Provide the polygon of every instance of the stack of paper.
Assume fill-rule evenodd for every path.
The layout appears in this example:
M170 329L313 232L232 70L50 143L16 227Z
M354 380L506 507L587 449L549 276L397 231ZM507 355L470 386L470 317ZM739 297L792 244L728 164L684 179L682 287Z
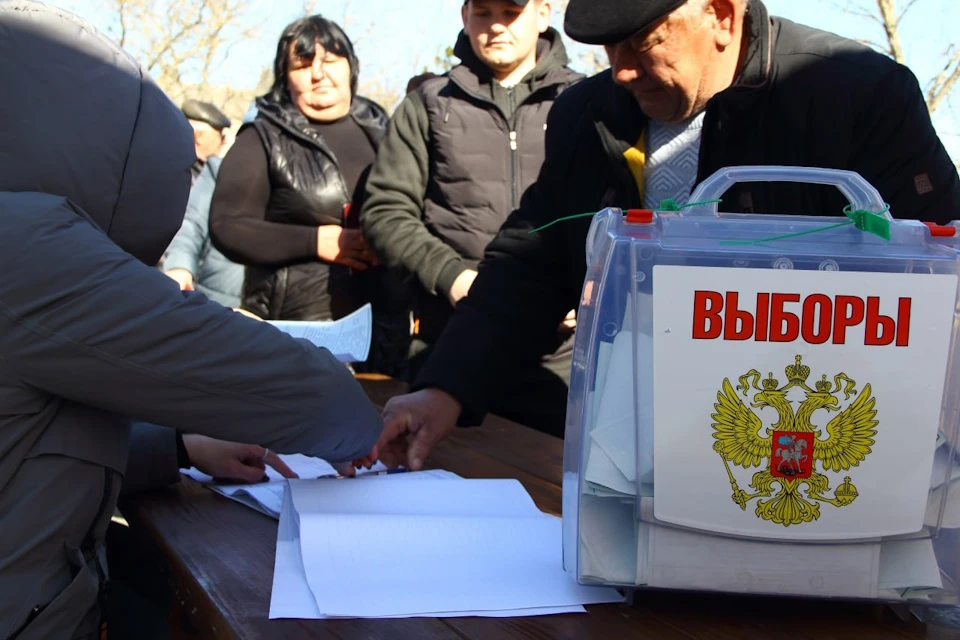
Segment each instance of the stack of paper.
M582 587L562 569L560 520L539 511L521 485L513 480L452 480L403 474L351 481L290 481L281 513L270 618L458 616L515 616L582 611L582 604L622 601L622 596L613 589Z
M641 362L652 359L652 338L645 334L638 334L635 345L632 332L622 330L611 343L601 343L598 358L597 391L594 395L594 413L593 428L589 434L590 442L585 475L590 492L594 495L617 497L644 495L652 495L653 471L653 429L642 431L638 450L636 398L651 397L653 380L642 378L634 385L634 350ZM652 403L639 401L640 424L652 424Z
M369 302L342 319L335 321L268 321L272 325L294 337L305 339L317 346L327 348L340 362L364 362L368 357L372 334L372 309Z
M217 480L195 468L184 470L184 474L206 485L212 490L218 493L276 519L280 517L286 479L268 465L265 472L267 480L257 484L233 484ZM321 459L298 454L282 454L278 456L302 479L311 479L320 478L331 479L338 474L333 466ZM415 475L422 475L434 477L459 477L454 474L440 470L417 472L406 472ZM369 470L358 470L358 476L382 473L387 468L379 463Z

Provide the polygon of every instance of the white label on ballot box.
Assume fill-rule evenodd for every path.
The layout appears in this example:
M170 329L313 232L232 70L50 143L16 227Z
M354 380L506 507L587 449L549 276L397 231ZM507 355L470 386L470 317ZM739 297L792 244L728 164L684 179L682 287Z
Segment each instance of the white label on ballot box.
M655 266L653 284L654 336L654 406L655 516L659 520L709 531L786 540L840 540L910 533L922 528L938 429L957 280L953 275L807 271Z

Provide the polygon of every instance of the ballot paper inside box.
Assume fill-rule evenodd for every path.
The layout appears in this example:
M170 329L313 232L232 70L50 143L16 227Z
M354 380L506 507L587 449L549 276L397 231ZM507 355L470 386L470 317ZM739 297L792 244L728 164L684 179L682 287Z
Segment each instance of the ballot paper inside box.
M792 595L959 603L960 463L957 452L960 383L956 323L960 246L934 236L922 222L893 220L875 190L855 173L798 168L744 167L723 170L703 183L683 211L601 211L595 218L586 244L588 269L579 310L564 459L564 564L582 583ZM718 214L716 199L737 181L811 182L836 185L850 201L850 217Z

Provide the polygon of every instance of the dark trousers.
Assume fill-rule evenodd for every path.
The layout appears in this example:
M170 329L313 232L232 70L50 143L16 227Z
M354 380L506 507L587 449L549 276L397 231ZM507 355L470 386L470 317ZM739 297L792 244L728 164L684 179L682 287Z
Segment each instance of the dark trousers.
M139 536L125 526L112 522L108 528L106 536L107 555L110 577L102 614L107 623L107 640L165 640L171 638L172 633L167 616L173 605L165 577L167 571L165 559L147 550Z
M530 366L513 367L499 376L498 386L490 391L488 410L496 415L560 438L564 437L567 396L570 374L572 350L566 342L554 355ZM432 352L432 345L415 338L412 342L405 379L411 383Z

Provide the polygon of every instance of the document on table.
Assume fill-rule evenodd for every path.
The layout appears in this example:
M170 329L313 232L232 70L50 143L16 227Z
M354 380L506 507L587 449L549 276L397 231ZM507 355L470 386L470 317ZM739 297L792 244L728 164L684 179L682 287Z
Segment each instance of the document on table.
M340 362L364 362L368 357L372 336L372 309L369 302L342 319L335 321L268 321L272 325L294 337L306 339L317 346L327 348Z
M582 587L562 567L561 520L541 513L520 484L513 480L453 480L425 478L410 482L409 473L351 482L291 481L283 504L270 617L303 617L513 616L582 611L582 604L622 601L622 596L613 589ZM311 608L303 588L305 582L314 602Z
M252 484L229 484L218 481L195 468L183 470L182 473L206 485L212 490L278 520L280 515L286 479L268 465L265 471L268 481ZM334 467L322 459L298 454L280 454L279 457L302 479L317 478L336 475ZM407 472L399 474L391 474L390 477L412 475L430 477L460 477L449 472L440 470L430 470L418 472ZM358 470L358 478L367 474L385 471L386 467L378 463L369 470Z

